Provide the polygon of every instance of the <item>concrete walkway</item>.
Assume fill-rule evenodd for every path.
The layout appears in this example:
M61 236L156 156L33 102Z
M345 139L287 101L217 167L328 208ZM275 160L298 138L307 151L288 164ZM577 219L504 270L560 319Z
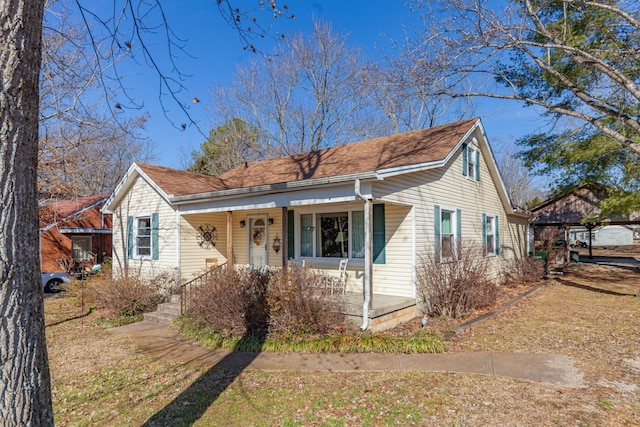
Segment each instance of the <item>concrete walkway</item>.
M501 353L487 352L428 354L387 354L365 353L361 354L321 353L243 353L210 349L190 339L183 337L170 327L146 321L111 329L112 334L127 335L138 348L154 357L179 363L192 364L206 368L216 367L239 370L292 371L328 371L332 372L359 371L422 371L467 373L507 377L571 388L583 387L583 374L575 368L573 360L567 356L552 354Z

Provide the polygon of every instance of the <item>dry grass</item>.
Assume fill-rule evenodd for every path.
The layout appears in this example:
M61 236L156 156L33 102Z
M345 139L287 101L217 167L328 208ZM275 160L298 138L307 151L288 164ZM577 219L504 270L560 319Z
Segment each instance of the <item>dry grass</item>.
M546 352L572 356L584 374L584 388L572 389L505 378L460 374L413 372L360 373L230 372L214 368L209 370L157 360L138 352L127 338L113 335L92 324L90 319L100 316L99 312L84 317L71 298L56 296L48 298L45 303L49 352L52 371L56 425L61 426L109 425L120 426L151 425L254 425L258 426L335 425L483 425L611 425L640 425L640 301L632 296L640 287L640 275L637 269L609 268L580 264L551 284L497 316L478 324L450 343L453 351L491 351Z

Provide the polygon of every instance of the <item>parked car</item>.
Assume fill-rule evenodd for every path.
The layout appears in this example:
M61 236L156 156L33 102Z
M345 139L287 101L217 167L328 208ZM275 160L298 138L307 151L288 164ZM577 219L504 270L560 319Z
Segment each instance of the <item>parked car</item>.
M59 287L64 283L70 284L70 275L66 273L60 273L56 272L54 273L41 273L41 279L43 288L46 293L56 292L60 290Z

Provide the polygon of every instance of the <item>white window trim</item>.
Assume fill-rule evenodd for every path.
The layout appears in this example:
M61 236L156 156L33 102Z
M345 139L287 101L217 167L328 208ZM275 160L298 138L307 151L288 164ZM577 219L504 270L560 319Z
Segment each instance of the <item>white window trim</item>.
M486 213L485 216L486 220L491 219L491 223L492 231L491 236L493 236L493 250L494 251L490 252L486 250L487 241L489 236L488 230L486 229L486 225L482 225L485 227L485 241L483 242L485 247L485 256L489 257L493 257L497 256L496 251L496 243L497 243L495 238L496 234L496 219L497 215L489 213Z
M467 179L477 182L478 181L477 170L477 166L476 162L478 149L476 146L469 143L466 148L467 148ZM471 168L472 173L468 173L470 168Z
M133 218L133 248L132 257L133 259L148 260L152 260L153 250L153 232L151 229L151 221L152 213L144 213L142 214L134 215ZM148 218L150 225L150 233L149 237L150 245L150 255L138 255L138 228L139 220L144 218Z
M314 227L312 235L312 244L313 256L301 256L301 237L296 238L294 243L295 257L297 259L309 260L315 264L332 263L342 258L338 257L325 257L317 256L317 214L321 214L347 212L348 216L348 256L349 262L360 263L364 263L364 258L352 258L353 248L352 249L353 240L353 231L352 227L353 221L351 212L364 210L364 206L348 205L344 206L325 207L313 209L311 208L295 209L294 224L297 237L300 232L300 216L306 214L312 214L312 226Z
M452 220L452 232L454 245L453 248L454 254L457 250L457 244L459 237L457 232L458 228L458 223L459 219L456 211L460 208L455 207L440 205L440 217L438 220L440 224L440 242L438 242L438 247L440 252L439 255L440 262L450 262L455 260L455 256L452 258L444 257L442 253L442 240L443 236L442 227L442 216L443 212L450 212Z

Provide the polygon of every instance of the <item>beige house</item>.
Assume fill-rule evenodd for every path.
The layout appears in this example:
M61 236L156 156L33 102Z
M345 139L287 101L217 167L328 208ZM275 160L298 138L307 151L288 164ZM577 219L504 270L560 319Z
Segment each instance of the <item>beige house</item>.
M337 275L339 260L348 259L347 294L359 302L359 309L353 314L362 317L364 327L386 327L415 316L416 266L422 253L434 252L445 261L451 244L461 238L483 242L497 281L504 259L526 256L527 250L527 216L512 207L480 120L472 119L438 127L367 140L287 157L244 164L218 177L209 177L153 165L133 163L107 203L105 210L113 215L113 256L116 275L127 268L151 276L169 272L180 282L188 281L215 264L250 266L286 267L290 260L303 261L307 267Z

